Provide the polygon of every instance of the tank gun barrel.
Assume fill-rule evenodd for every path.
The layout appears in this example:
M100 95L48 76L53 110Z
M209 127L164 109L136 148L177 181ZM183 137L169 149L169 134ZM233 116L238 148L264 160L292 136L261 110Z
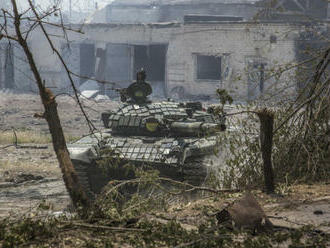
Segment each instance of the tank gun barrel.
M173 122L170 124L170 128L171 132L178 133L185 135L194 135L209 134L213 134L221 130L221 125L219 124L214 123L196 122Z

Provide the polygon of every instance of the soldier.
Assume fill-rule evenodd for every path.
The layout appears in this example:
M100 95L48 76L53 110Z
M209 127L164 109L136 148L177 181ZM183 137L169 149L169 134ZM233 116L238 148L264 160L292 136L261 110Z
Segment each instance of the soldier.
M139 104L148 102L147 101L147 96L148 96L152 93L152 89L150 85L145 81L146 77L146 72L142 69L138 72L137 73L137 78L136 82L132 83L127 89L127 94L131 99L133 101Z

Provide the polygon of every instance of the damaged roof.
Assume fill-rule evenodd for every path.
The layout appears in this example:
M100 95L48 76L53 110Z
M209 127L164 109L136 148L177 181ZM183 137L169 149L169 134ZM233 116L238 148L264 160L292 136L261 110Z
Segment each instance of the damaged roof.
M109 5L116 6L128 6L137 5L135 6L142 5L149 5L153 6L166 5L179 5L206 4L218 3L227 4L253 4L260 1L261 0L115 0Z

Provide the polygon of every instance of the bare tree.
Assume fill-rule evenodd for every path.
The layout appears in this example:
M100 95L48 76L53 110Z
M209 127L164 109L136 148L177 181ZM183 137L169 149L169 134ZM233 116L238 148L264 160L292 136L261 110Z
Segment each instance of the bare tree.
M50 89L45 87L44 82L39 71L35 60L27 41L30 33L39 25L44 32L47 39L50 39L43 27L43 19L58 10L55 7L41 16L39 16L33 3L29 0L30 7L27 11L22 13L19 12L16 0L11 0L12 11L2 9L2 13L4 18L4 23L0 27L0 38L7 38L9 42L16 42L23 49L38 88L41 101L44 107L44 112L42 116L47 122L52 139L53 147L57 157L63 176L63 180L75 207L88 207L90 203L79 181L72 163L67 149L66 142L57 109L57 103L54 95ZM27 21L31 22L28 30L22 31L22 21ZM31 9L36 18L24 17L25 13ZM9 32L8 20L13 23L13 32ZM55 24L64 30L65 30L64 24Z

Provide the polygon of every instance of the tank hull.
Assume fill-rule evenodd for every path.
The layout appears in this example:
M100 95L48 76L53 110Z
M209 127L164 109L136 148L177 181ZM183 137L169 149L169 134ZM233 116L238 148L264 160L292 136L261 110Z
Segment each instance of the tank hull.
M186 182L193 185L201 185L206 181L211 169L209 158L215 159L216 150L218 146L217 141L217 135L213 135L208 137L137 137L132 136L126 137L115 135L109 131L86 136L72 144L68 145L68 149L74 166L77 172L78 177L90 198L94 198L96 194L99 194L104 186L111 180L125 180L135 178L134 172L128 172L125 165L130 164L143 167L147 169L154 169L158 170L161 177L166 177L178 181Z

